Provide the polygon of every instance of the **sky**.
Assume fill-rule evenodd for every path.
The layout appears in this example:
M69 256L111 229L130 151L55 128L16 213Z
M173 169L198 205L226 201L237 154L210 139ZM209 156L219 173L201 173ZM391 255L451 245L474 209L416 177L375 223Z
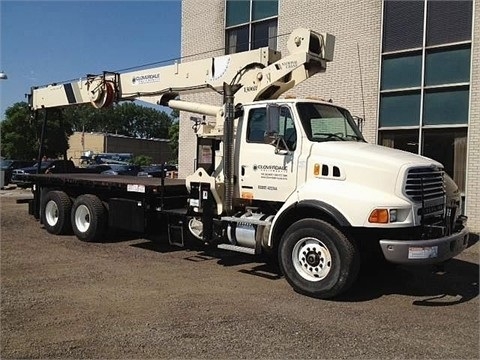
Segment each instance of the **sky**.
M25 101L25 94L29 92L31 87L80 78L88 74L97 74L106 71L116 71L132 67L181 57L181 0L133 1L100 0L95 1L75 0L38 1L1 0L0 5L0 71L4 71L8 76L8 80L0 80L0 121L5 118L5 110L16 102Z

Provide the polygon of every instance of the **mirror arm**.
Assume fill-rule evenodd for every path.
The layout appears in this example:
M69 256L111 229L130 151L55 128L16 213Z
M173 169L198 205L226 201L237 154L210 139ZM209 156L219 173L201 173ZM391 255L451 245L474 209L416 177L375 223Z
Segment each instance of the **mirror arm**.
M277 135L277 138L275 142L275 154L282 154L280 155L290 154L291 152L291 151L285 141L284 137L280 135ZM284 147L283 149L280 149L280 142L282 142ZM282 153L283 152L285 153Z

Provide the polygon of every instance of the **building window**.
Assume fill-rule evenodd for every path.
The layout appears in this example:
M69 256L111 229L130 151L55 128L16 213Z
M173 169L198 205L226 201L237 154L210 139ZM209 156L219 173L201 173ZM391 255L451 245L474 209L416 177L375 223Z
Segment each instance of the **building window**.
M427 3L427 35L426 46L465 41L471 40L472 22L472 15L473 1L447 1L429 0Z
M468 119L469 97L469 91L468 86L464 88L443 88L425 91L423 113L423 125L429 125L462 124L467 125Z
M420 87L421 83L422 59L421 53L416 53L414 54L404 55L400 56L384 57L382 64L382 78L381 89L384 90L405 88Z
M413 153L418 154L419 149L418 134L418 130L396 130L394 131L382 131L380 134L380 143L381 145L405 151Z
M412 92L386 93L381 95L380 102L380 127L418 126L419 122L420 108L420 91L414 91Z
M234 53L256 49L262 47L269 47L276 50L277 43L278 15L278 0L273 1L269 0L226 0L226 32L225 36L226 48L226 54Z
M249 50L249 26L240 26L227 31L227 54L240 52Z
M424 6L423 1L402 1L384 0L383 45L383 51L386 52L396 51L405 49L422 47L424 12Z
M226 23L227 27L242 24L248 23L250 20L250 1L230 1L226 0Z
M434 159L443 163L445 170L454 180L461 191L465 192L466 166L466 162L463 160L466 158L467 140L467 132L466 128L461 128L459 129L450 129L449 131L445 131L445 129L429 129L424 131L423 136L423 154L428 157Z
M468 83L470 76L470 62L471 54L470 47L463 46L459 48L437 48L426 50L425 67L425 86L460 83Z
M466 139L469 111L472 23L472 0L447 1L427 0L408 1L396 0L384 0L382 50L379 111L379 144L427 156L443 163L446 171L456 182L463 192L465 188L466 148Z

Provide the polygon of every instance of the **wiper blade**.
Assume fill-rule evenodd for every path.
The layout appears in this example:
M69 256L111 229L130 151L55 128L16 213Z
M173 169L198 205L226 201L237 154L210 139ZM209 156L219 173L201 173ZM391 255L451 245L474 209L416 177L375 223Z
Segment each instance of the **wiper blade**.
M362 137L355 135L346 135L346 138L350 138L358 141L365 141Z
M325 136L327 141L328 140L334 138L332 139L337 139L343 141L345 141L345 138L343 137L343 133L314 133L313 136Z

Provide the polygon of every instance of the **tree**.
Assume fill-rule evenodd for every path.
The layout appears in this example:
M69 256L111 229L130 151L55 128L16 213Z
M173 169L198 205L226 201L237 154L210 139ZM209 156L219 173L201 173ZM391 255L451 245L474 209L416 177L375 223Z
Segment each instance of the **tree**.
M74 131L80 131L110 133L145 139L154 138L168 138L168 130L172 120L165 112L142 106L129 102L124 102L108 108L100 109L96 109L89 104L64 108L64 113L65 117L73 126Z
M47 125L43 153L49 157L57 157L61 155L65 155L68 148L68 137L75 131L110 133L145 139L156 138L161 138L165 139L170 137L170 126L173 120L166 112L134 104L129 101L109 108L97 109L88 104L67 107L63 109L55 108L47 109ZM7 118L1 123L1 143L2 156L21 159L29 159L37 157L45 111L38 111L36 120L32 117L27 102L13 104L5 113Z
M141 166L148 166L152 164L152 159L150 156L142 155L137 155L132 161L133 164Z
M171 119L171 124L168 130L168 137L170 141L169 144L172 151L172 154L177 163L178 163L179 138L179 111L177 110L173 110L170 115Z
M61 156L66 158L66 153L69 147L68 140L69 136L73 134L71 123L64 118L63 116L62 109L55 108L45 111L39 111L39 124L36 125L39 126L37 149L40 144L41 127L47 115L47 125L45 132L44 148L42 154L50 158L56 158Z
M36 158L38 154L37 127L32 117L27 102L18 102L8 108L5 112L6 118L0 123L1 139L1 152L3 157L14 159L24 160Z
M68 122L72 124L72 131L79 131L96 132L105 133L116 133L126 135L123 130L124 127L114 113L114 107L108 108L97 109L89 104L83 104L79 105L64 108L63 111L64 119Z
M36 119L32 114L27 103L23 102L19 102L8 108L5 113L6 117L1 123L1 146L2 156L15 159L28 159L37 158L40 143L42 124L46 115L47 117L47 126L45 136L44 147L42 153L48 157L53 158L65 155L68 148L68 138L72 133L71 124L63 119L61 112L57 109L48 109L48 114L44 111L39 111Z
M127 102L114 106L113 110L114 116L117 120L117 124L121 124L121 132L126 135L134 137L147 139L152 138L167 138L168 134L168 129L171 123L171 119L165 112Z

